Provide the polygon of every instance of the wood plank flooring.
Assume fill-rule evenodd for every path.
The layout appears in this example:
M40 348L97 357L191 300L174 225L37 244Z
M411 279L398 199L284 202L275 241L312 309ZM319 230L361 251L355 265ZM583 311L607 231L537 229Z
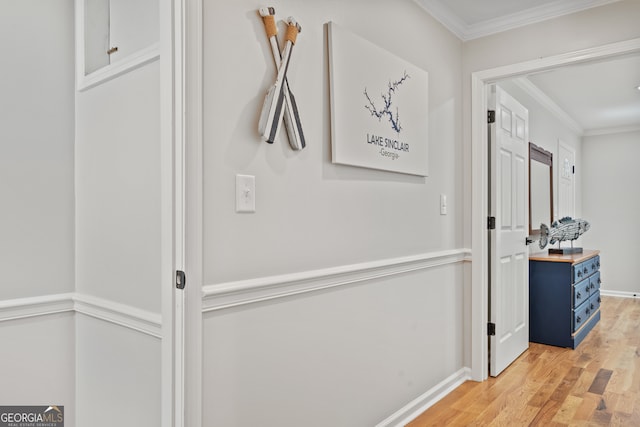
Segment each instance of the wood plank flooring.
M532 343L529 349L501 374L482 383L467 381L410 423L407 427L447 426L640 426L640 300L623 298L603 297L601 308L602 318L584 341L574 350Z

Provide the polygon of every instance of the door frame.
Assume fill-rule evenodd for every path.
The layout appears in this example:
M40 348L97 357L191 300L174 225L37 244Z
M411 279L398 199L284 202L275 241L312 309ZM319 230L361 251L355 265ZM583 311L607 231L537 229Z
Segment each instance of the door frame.
M486 326L488 321L488 235L487 230L488 200L488 150L487 99L486 86L504 79L574 64L640 52L640 38L624 41L548 57L475 72L471 76L471 206L472 216L471 221L472 237L471 296L471 378L477 381L484 381L488 376L488 351Z
M202 157L203 103L202 90L203 0L160 0L160 148L161 274L160 283L162 326L161 359L161 427L201 426L202 422L202 284L203 279L202 244L202 199L203 180ZM183 291L176 288L176 270L186 272L186 285Z

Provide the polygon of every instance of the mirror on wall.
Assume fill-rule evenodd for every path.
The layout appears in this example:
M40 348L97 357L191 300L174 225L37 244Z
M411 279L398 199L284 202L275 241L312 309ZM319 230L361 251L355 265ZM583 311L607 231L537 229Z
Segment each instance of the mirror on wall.
M540 233L540 224L543 223L550 226L553 216L553 170L552 153L545 150L529 142L529 235L535 235Z

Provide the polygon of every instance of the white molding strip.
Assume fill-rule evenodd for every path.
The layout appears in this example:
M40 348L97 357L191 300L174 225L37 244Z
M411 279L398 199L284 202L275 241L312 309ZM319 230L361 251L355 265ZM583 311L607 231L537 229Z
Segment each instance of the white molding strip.
M161 315L137 308L92 296L75 293L57 294L0 301L0 322L25 318L43 316L64 312L77 312L159 338L161 338Z
M465 367L456 372L444 380L391 415L387 418L376 425L376 427L403 427L415 419L421 414L440 400L456 388L466 381L471 379L470 369Z
M624 298L639 298L640 296L640 291L636 292L620 291L616 291L603 289L601 288L599 293L603 296L617 297Z
M575 13L592 8L597 7L616 2L621 0L557 0L556 2L544 4L535 7L494 19L487 20L467 27L463 40L471 40L513 29Z
M616 2L621 0L559 0L541 5L515 13L471 24L465 22L445 5L446 2L439 0L413 0L454 34L463 41L467 41L543 21Z
M75 294L73 298L75 303L75 310L79 313L138 331L157 338L162 338L161 323L161 315L127 305L92 296L80 294Z
M640 125L633 125L631 126L617 127L609 128L591 129L584 132L583 136L594 136L614 134L623 133L629 133L636 132L640 131Z
M438 21L446 28L456 36L463 41L467 40L466 35L468 28L467 24L458 16L454 13L440 0L414 0L415 2L434 18Z
M73 293L66 293L64 294L58 294L23 298L0 301L0 322L5 321L33 317L48 315L57 313L74 311Z
M583 127L554 101L532 82L532 81L525 77L519 77L514 79L513 80L514 84L523 90L543 107L570 129L582 136L585 132Z
M119 76L153 61L159 59L159 44L157 43L147 47L111 64L85 75L83 70L77 70L77 91L83 91Z
M203 298L202 311L207 312L315 291L358 283L371 280L439 266L463 262L469 257L470 249L456 249L411 256L343 266L318 270L217 284L203 286Z

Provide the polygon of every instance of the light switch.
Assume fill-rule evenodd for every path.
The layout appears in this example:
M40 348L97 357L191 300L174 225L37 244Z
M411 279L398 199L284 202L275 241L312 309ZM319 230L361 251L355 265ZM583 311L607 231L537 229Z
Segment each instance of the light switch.
M440 197L440 214L442 215L446 215L447 213L447 196L443 194L441 194Z
M250 175L236 175L236 212L243 213L251 213L255 212L255 177Z

